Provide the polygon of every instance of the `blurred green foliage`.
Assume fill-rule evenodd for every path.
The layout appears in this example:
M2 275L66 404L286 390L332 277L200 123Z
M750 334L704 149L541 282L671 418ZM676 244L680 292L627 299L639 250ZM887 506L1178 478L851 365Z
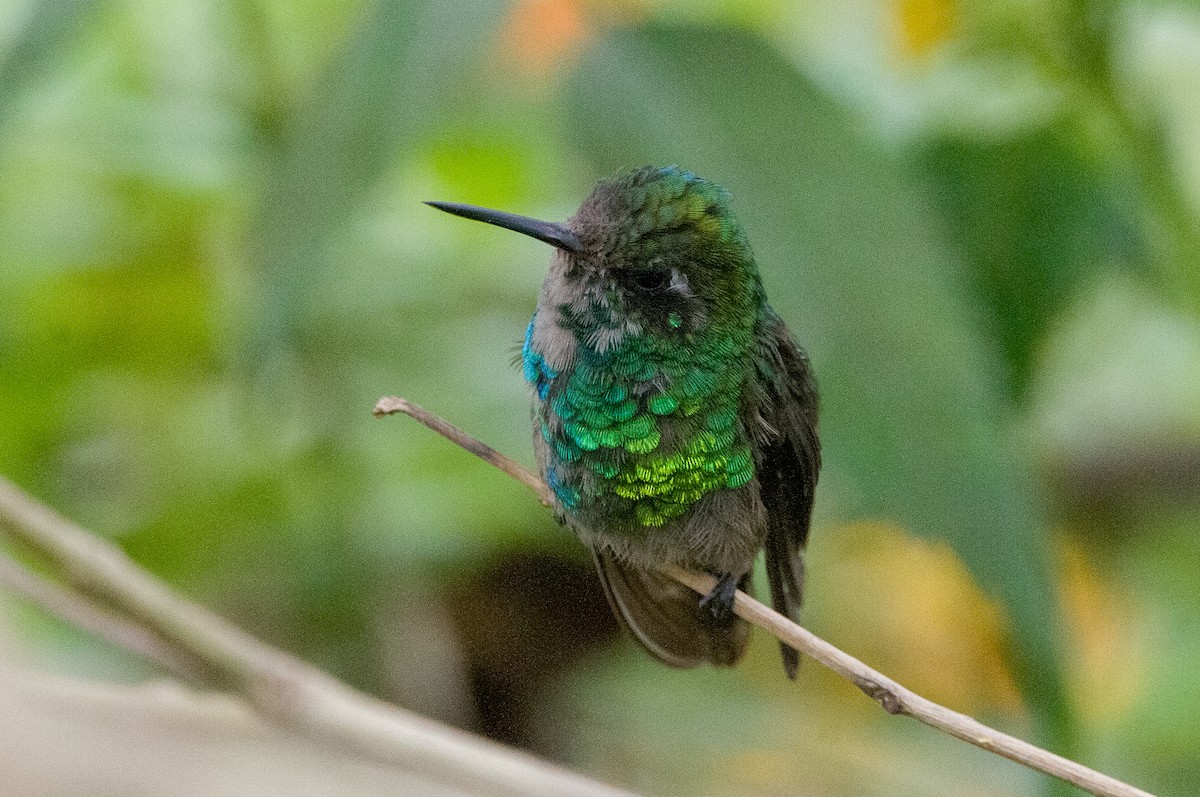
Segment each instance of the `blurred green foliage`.
M965 668L913 665L908 686L931 692L979 682L959 706L1153 789L1186 793L1199 787L1200 690L1191 674L1200 617L1195 565L1200 556L1200 233L1200 119L1190 104L1200 86L1200 13L1183 3L916 0L800 2L322 0L318 3L19 0L0 10L0 470L99 533L116 537L139 561L262 635L365 687L465 725L493 728L481 683L528 683L518 740L651 794L849 794L1036 793L1041 782L955 744L848 707L861 698L809 667L797 686L782 682L765 643L736 673L673 673L607 642L593 613L579 615L606 642L603 654L573 640L569 621L539 644L580 647L578 660L541 668L535 642L507 652L471 624L482 584L513 632L538 605L502 578L514 556L581 558L579 548L512 482L415 425L369 417L379 395L403 393L500 449L529 460L527 394L510 363L549 256L538 243L434 215L419 199L463 200L553 219L567 218L595 181L624 166L679 163L731 188L775 304L812 355L822 387L825 460L812 555L811 623L853 652L905 627L882 654L912 665L907 651L959 647L977 658ZM994 620L983 597L966 621L937 597L973 589L968 577L1000 608ZM89 672L96 643L76 637L53 664ZM484 650L511 663L484 678L476 665ZM996 698L1009 671L1024 703ZM589 587L555 575L564 602ZM897 570L855 568L867 550ZM31 639L50 640L50 629L26 619ZM939 542L929 549L880 528Z

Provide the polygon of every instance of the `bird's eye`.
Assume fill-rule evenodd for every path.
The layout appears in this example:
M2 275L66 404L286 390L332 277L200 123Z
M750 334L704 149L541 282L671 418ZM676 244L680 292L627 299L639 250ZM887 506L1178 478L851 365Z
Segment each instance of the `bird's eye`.
M651 292L665 290L670 284L672 275L669 271L658 269L642 270L632 272L630 279L632 286L640 291Z

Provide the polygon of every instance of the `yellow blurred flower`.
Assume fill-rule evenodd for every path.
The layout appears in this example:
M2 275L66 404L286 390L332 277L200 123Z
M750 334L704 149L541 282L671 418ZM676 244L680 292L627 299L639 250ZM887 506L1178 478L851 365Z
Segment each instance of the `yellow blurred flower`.
M1068 540L1061 548L1060 596L1066 613L1074 654L1068 662L1076 708L1084 722L1090 725L1113 724L1134 705L1145 687L1145 674L1150 670L1151 633L1146 622L1128 596L1090 561L1080 547Z
M941 44L953 37L958 19L958 8L955 0L895 0L892 9L893 27L896 46L903 60L913 61L925 59Z
M813 590L829 596L830 622L841 645L871 665L932 700L969 713L999 710L1012 713L1021 709L1021 697L1006 663L1006 617L997 604L982 593L949 545L911 536L898 526L881 523L857 523L839 527L835 532L835 554L825 558L828 574L813 573L820 582Z

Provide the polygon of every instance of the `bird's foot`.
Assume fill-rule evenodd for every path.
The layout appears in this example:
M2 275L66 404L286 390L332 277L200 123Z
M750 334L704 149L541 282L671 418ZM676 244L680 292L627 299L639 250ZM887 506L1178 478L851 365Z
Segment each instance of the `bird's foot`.
M699 606L708 609L712 616L719 621L725 621L732 615L735 597L738 586L738 577L732 573L726 573L719 576L717 583L712 590L700 599Z

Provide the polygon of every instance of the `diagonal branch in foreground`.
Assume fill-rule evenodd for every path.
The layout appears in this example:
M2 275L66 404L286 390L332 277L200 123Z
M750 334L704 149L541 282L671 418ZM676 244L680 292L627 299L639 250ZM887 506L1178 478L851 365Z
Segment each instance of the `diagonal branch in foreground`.
M201 662L185 655L164 640L152 630L127 619L24 567L0 550L0 588L20 597L50 614L121 649L146 659L183 680L195 683L204 682L208 676Z
M566 794L584 797L633 797L628 793L396 707L355 690L305 662L260 641L201 606L187 600L135 564L121 550L56 513L5 479L0 477L0 535L38 555L72 590L72 598L57 590L47 590L8 571L0 571L0 583L57 614L136 652L148 638L131 639L132 627L150 633L153 645L201 665L267 719L309 738L404 768L453 792L511 797L555 797Z
M845 678L882 706L889 714L910 716L927 725L966 742L1030 768L1063 780L1099 797L1153 797L1149 793L983 724L964 714L949 709L920 696L739 590L735 599L735 613ZM549 506L549 492L540 478L523 466L476 440L444 420L403 398L386 396L377 402L373 413L378 417L400 413L410 417L485 460L532 489L543 503ZM700 595L706 594L717 584L714 577L668 566L665 572Z

